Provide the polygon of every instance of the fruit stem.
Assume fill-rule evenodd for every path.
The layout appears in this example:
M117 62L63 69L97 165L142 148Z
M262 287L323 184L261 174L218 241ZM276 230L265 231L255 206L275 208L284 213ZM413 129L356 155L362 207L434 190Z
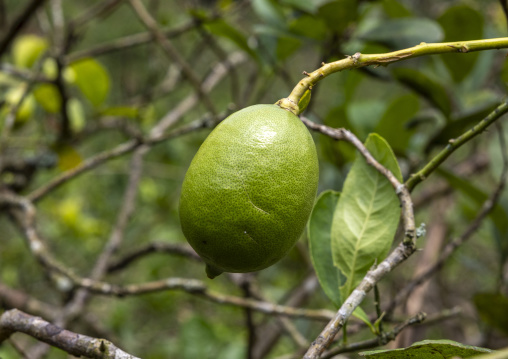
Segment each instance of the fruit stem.
M212 265L208 264L206 264L206 268L205 268L208 278L213 279L223 273L224 272L220 269Z
M341 71L345 69L357 68L371 65L378 66L385 66L391 63L426 55L449 53L464 53L495 49L508 48L508 37L504 38L497 38L477 40L440 43L424 43L405 49L382 54L362 54L358 52L341 60L329 63L322 63L321 67L310 73L304 72L305 77L297 84L288 97L280 100L276 103L280 107L298 115L298 105L307 90L309 90L321 80L333 73Z
M297 102L295 102L288 98L283 98L279 100L275 103L275 104L281 108L290 112L291 112L296 115L299 115L300 112L299 107Z

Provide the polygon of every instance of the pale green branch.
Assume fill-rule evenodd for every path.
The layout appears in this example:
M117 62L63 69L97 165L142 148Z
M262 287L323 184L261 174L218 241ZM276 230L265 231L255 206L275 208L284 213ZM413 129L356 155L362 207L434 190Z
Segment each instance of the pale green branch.
M280 106L296 114L299 114L298 105L306 90L311 90L313 86L326 77L334 73L347 69L358 68L371 65L387 65L391 63L427 55L451 53L463 53L504 48L508 48L508 37L503 38L498 38L478 40L441 43L422 43L413 47L383 54L362 54L358 52L341 60L325 64L325 63L318 69L310 73L304 72L305 76L296 86L288 97L280 100L276 103Z

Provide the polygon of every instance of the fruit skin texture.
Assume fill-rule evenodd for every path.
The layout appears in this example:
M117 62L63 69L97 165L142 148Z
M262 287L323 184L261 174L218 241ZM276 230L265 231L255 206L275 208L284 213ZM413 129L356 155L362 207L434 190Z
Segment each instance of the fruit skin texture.
M231 272L250 272L263 269L277 262L292 248L304 229L313 206L317 190L319 170L315 146L311 135L296 115L275 105L255 105L234 113L216 127L201 146L191 163L183 183L180 204L180 217L183 232L190 244L207 264L207 275L212 278L224 271Z

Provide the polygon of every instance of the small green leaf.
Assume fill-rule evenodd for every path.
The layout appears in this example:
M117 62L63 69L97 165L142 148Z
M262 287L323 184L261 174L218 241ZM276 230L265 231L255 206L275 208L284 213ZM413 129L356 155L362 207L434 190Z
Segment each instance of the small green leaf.
M410 120L416 115L419 109L419 100L414 94L407 94L394 99L385 112L378 124L375 132L379 133L391 146L397 153L404 153L414 132L414 129L409 129L407 125Z
M303 113L304 111L307 107L310 102L311 96L311 92L310 90L306 90L304 94L300 100L298 104L299 110L299 114Z
M397 80L425 98L435 107L443 113L445 117L449 117L451 110L451 101L445 89L442 85L431 79L423 73L415 69L409 68L397 68L392 71L392 73Z
M328 189L320 194L314 206L310 219L308 227L308 232L311 260L320 284L328 298L338 307L342 304L339 288L341 284L341 278L339 270L334 266L331 251L331 231L333 215L340 193Z
M389 19L381 22L376 26L356 35L363 40L378 42L391 48L398 49L404 48L416 45L422 42L440 42L443 37L443 33L439 25L434 21L427 18L404 17L400 18Z
M52 113L56 113L60 112L62 105L62 101L61 96L55 84L44 83L36 86L33 92L36 100L47 112Z
M140 114L139 112L140 112L139 108L135 107L123 106L118 106L114 107L109 107L104 109L100 111L100 114L104 116L121 117L131 118L134 119L138 118Z
M304 14L290 22L289 26L289 30L293 33L299 36L303 36L309 38L320 41L325 39L327 35L328 31L327 27L323 20L313 15Z
M478 39L483 37L483 18L481 14L467 5L461 4L462 5L453 6L448 9L437 19L443 29L445 35L443 41L448 42ZM473 68L478 57L478 53L469 53L467 54L445 54L441 55L443 60L451 74L455 82L460 82L468 75Z
M29 68L33 66L33 65L43 52L47 49L48 45L46 39L35 35L24 35L16 38L12 48L13 60L15 65L20 67Z
M384 10L387 15L392 18L407 17L411 16L412 15L410 11L402 4L399 1L395 0L382 0L381 2Z
M491 326L508 335L508 297L505 296L499 293L478 293L474 295L473 301L482 320Z
M360 307L359 306L353 311L352 315L364 322L369 328L374 335L379 335L379 332L375 327L370 321L367 315L364 310Z
M230 25L223 19L219 19L214 21L205 23L204 27L211 33L215 35L223 37L229 40L235 44L239 48L244 51L254 59L258 61L258 56L251 48L248 44L246 37L236 28Z
M327 3L318 8L318 14L319 18L323 19L329 28L334 31L338 33L342 33L348 26L352 22L357 19L358 15L358 7L357 0L336 0Z
M362 279L374 263L378 263L385 257L389 250L399 221L400 213L399 201L391 184L384 176L366 162L362 155L358 155L345 181L340 199L334 214L331 237L331 246L334 263L347 278L346 284L341 289L343 297L348 296ZM365 144L371 154L401 181L402 177L396 158L388 144L383 138L376 134L371 134Z
M87 58L73 63L69 66L74 75L69 77L74 79L74 83L76 84L83 94L91 103L95 107L100 106L106 99L109 93L110 85L110 78L106 69L97 61L91 58Z
M75 98L71 98L67 103L67 111L69 118L72 132L76 133L81 131L84 127L86 123L85 115L84 110L82 104L79 100Z
M426 340L414 343L410 347L391 350L377 350L362 352L358 354L367 358L378 359L404 359L411 358L434 359L450 359L454 357L463 358L467 358L484 353L490 353L492 350L484 348L466 345L449 340Z
M450 139L458 137L479 122L499 106L499 102L491 103L493 102L488 102L480 107L473 109L454 118L450 121L435 135L432 138L427 146L427 150L436 145L446 145Z
M276 1L270 0L253 0L251 3L253 9L256 13L263 21L265 23L273 26L279 28L285 28L285 24L286 22L285 18L284 13L281 7Z

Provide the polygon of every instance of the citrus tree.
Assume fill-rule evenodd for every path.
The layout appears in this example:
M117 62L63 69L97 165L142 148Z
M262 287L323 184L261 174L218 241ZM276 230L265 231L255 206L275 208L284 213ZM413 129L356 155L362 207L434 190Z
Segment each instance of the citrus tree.
M508 337L508 198L504 190L508 166L505 119L508 64L506 60L508 3L504 0L466 1L340 0L227 0L213 1L103 0L0 0L0 357L4 359L81 356L95 358L324 358L341 357L398 358L507 357Z

